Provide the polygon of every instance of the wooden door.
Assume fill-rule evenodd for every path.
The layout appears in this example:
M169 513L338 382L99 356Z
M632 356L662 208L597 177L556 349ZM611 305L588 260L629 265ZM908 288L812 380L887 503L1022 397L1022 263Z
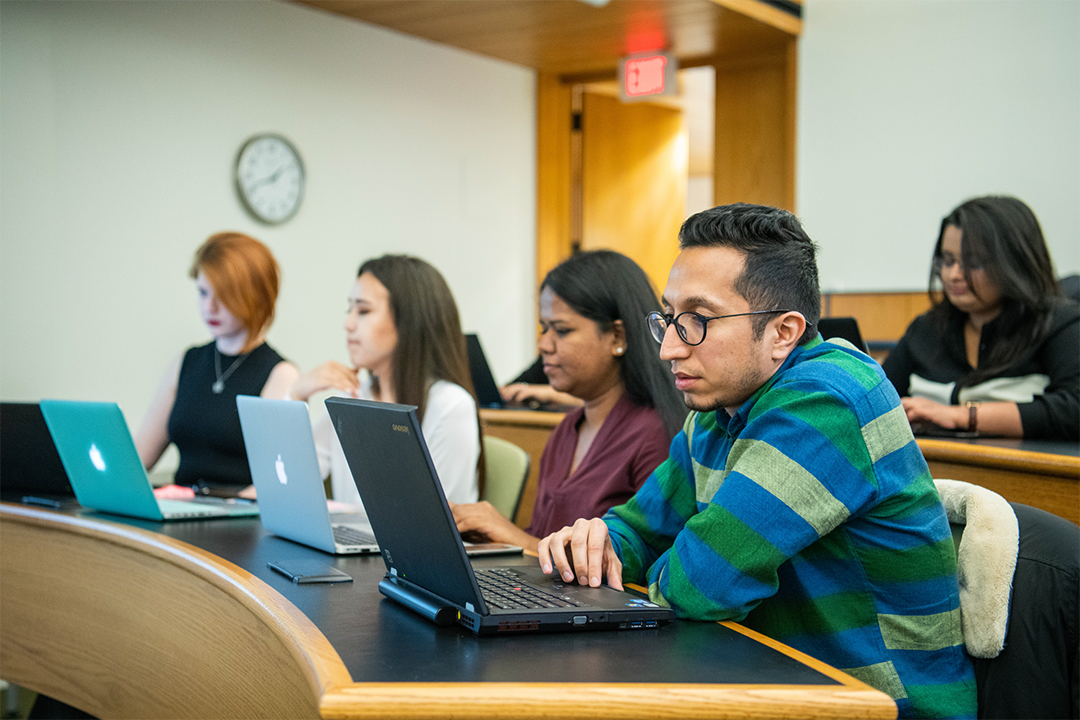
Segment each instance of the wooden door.
M624 104L616 97L586 91L582 101L581 236L580 247L584 250L609 249L618 251L633 259L645 270L659 296L663 291L670 268L678 252L678 231L684 218L688 175L688 142L681 109L643 102Z

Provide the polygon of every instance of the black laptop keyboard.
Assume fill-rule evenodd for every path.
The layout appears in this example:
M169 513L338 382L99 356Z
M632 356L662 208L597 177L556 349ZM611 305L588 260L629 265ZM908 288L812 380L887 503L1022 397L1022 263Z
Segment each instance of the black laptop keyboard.
M376 539L371 535L353 527L345 525L332 525L335 542L341 545L353 546L376 545Z
M502 609L524 609L578 607L584 605L568 596L548 592L534 585L522 582L513 570L504 568L485 570L477 570L475 574L486 603Z

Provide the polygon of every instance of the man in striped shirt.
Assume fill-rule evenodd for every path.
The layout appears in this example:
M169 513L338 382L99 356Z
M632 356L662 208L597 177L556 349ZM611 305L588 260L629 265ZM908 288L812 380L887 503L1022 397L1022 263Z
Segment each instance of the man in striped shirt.
M668 457L632 499L598 519L582 520L540 541L540 566L583 584L648 583L651 600L674 608L679 617L700 620L735 620L848 672L896 699L901 717L975 717L976 693L972 664L963 647L955 556L948 522L925 462L913 438L897 394L875 361L848 345L822 342L816 330L820 300L814 245L795 216L774 208L741 204L717 207L688 218L680 233L681 252L671 271L659 312L647 319L691 412Z

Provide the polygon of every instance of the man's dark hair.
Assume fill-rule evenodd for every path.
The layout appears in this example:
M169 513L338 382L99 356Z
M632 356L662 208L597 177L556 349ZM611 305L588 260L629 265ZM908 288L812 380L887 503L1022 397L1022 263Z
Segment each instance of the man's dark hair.
M745 258L745 268L735 283L735 291L748 301L751 310L793 310L803 314L807 324L798 344L805 344L816 336L821 304L815 245L806 233L797 217L788 211L768 206L737 203L717 207L697 213L686 220L680 231L680 247L729 247L741 252ZM755 341L761 338L768 323L775 316L759 315L752 318Z

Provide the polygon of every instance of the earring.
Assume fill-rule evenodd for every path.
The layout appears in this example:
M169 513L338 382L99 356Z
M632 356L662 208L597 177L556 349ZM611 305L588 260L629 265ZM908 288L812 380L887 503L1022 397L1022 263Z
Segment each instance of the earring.
M619 346L614 351L616 356L620 356L622 355L624 351L623 347Z

